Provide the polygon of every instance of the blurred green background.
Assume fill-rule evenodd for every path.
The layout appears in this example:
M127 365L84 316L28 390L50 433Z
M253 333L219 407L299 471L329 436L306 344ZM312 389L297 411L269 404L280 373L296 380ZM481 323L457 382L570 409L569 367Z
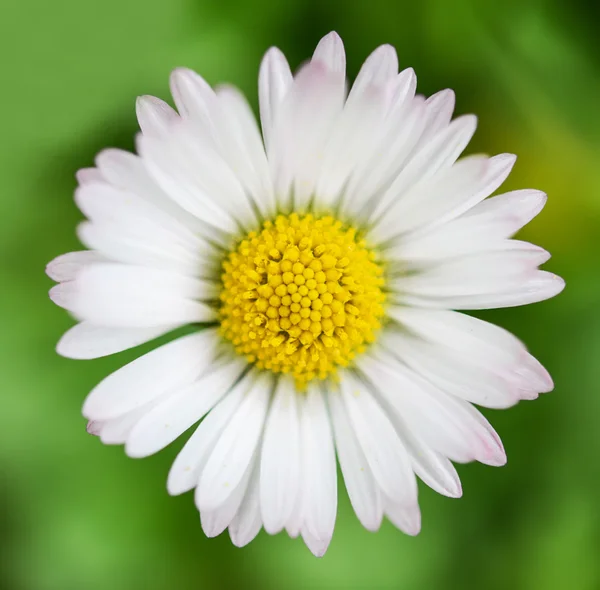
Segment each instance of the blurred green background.
M0 155L0 349L1 355L0 470L0 586L12 590L91 590L252 588L553 589L600 589L599 432L600 275L597 264L600 222L600 5L590 0L503 0L447 0L343 2L292 0L278 4L265 0L101 0L27 0L3 4L0 16L2 96ZM232 546L226 534L211 541L203 536L191 494L171 499L165 491L166 474L181 442L142 462L126 458L121 447L104 447L86 432L79 408L86 394L102 377L138 354L138 350L87 363L58 358L54 344L72 321L48 300L44 264L58 254L80 248L73 233L80 216L72 201L75 170L92 164L95 153L107 145L133 149L135 96L145 93L167 98L170 69L183 64L200 71L210 82L231 81L243 89L256 107L256 78L260 57L271 44L283 49L294 68L310 55L319 38L334 28L345 40L351 77L372 48L386 41L397 47L402 67L415 67L423 94L452 86L458 93L457 113L474 112L481 118L472 151L515 152L520 158L505 188L539 187L550 195L546 209L522 235L554 253L548 268L566 278L567 290L556 299L533 306L490 313L484 316L514 331L552 372L557 386L554 392L505 412L486 412L503 438L509 458L507 467L459 466L465 492L462 500L447 500L422 486L423 532L409 539L386 522L377 535L362 529L342 495L334 541L324 559L315 559L300 541L263 534L243 551Z

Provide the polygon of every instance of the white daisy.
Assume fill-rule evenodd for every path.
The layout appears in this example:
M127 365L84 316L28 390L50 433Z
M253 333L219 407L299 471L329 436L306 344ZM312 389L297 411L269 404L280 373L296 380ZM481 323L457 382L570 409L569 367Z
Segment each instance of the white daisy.
M202 419L176 459L167 480L171 495L194 489L204 533L214 537L226 529L237 546L248 544L262 529L302 537L314 555L324 555L333 534L337 505L336 455L355 514L367 529L377 531L384 515L411 536L420 531L416 476L442 495L461 496L460 481L451 461L503 465L507 459L497 434L472 404L501 409L553 389L551 377L515 337L498 327L456 311L523 305L552 297L563 289L563 280L537 268L550 257L542 248L509 238L541 210L547 197L537 190L519 190L487 199L505 181L516 159L512 155L460 157L476 128L474 115L452 118L455 94L447 89L427 99L415 94L416 78L412 68L399 72L395 50L386 44L371 53L346 96L345 57L341 39L333 32L320 41L311 60L294 77L280 50L268 50L258 74L262 137L244 97L233 87L211 88L199 75L182 68L173 72L170 86L178 112L153 96L138 99L138 156L111 148L98 154L96 167L79 171L76 202L87 218L77 230L88 250L62 255L48 265L48 274L59 283L50 292L54 302L70 311L79 321L58 343L58 353L71 358L95 358L125 350L189 324L197 329L152 351L110 375L90 393L82 409L91 431L107 444L124 444L128 456L143 457L157 452Z

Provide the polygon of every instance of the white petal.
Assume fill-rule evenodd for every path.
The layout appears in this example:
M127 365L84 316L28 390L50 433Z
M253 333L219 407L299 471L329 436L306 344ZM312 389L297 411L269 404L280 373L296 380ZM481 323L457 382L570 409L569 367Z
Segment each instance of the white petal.
M384 241L403 233L424 227L435 227L457 217L487 197L502 184L510 172L516 158L510 154L502 154L486 160L481 157L470 157L462 160L450 168L442 171L431 179L418 185L413 189L399 198L395 205L388 210L384 218L375 225L374 230L379 240Z
M105 424L107 422L101 421L88 421L86 428L87 432L92 435L97 436L99 436L102 428Z
M372 148L372 155L359 164L345 192L346 196L343 208L351 214L367 217L373 210L382 194L399 175L412 157L416 143L421 135L425 120L423 113L426 104L422 97L414 98L409 95L405 102L396 106L385 120L384 132Z
M405 533L412 536L418 535L421 529L421 514L418 505L407 508L390 500L385 500L385 513L388 518L394 525Z
M440 227L428 228L424 231L418 231L402 237L385 249L386 256L389 260L398 261L398 265L406 270L417 270L445 260L478 253L504 249L507 241L502 239L509 235L511 228L514 224L514 218L502 217L491 219L481 223L473 222L463 216Z
M471 192L468 197L463 199L457 203L453 203L451 207L447 207L443 213L439 210L438 217L432 222L437 225L444 223L454 218L467 211L497 190L504 182L509 175L516 161L516 156L512 154L499 154L489 159L487 164L482 182L477 184L474 191Z
M337 205L336 201L341 197L353 174L370 156L377 141L385 130L383 122L387 113L397 69L384 67L380 72L372 72L373 76L371 79L368 72L360 84L354 86L341 114L332 129L323 153L321 169L315 192L317 209L329 210Z
M84 267L101 262L107 262L106 258L97 252L91 251L78 251L61 255L54 259L47 265L46 270L47 275L55 281L60 282L74 280L78 274Z
M98 326L85 321L74 326L63 335L57 346L57 352L62 356L75 359L90 359L102 357L120 352L137 346L176 329L179 325L173 325L143 328L123 328Z
M347 409L349 418L375 479L385 495L407 506L415 502L417 493L416 483L407 452L393 426L379 405L374 399L364 384L347 373L341 383L342 396Z
M126 451L129 456L137 458L148 456L157 452L172 442L191 426L202 418L231 388L240 375L245 363L242 359L235 358L215 368L211 367L196 381L177 390L170 391L169 396L144 416L135 427L128 438L126 446Z
M325 211L336 208L344 190L351 183L353 174L363 174L359 167L369 160L377 141L385 131L383 123L397 83L397 59L395 51L391 46L385 45L375 50L363 65L351 90L342 112L332 129L323 154L321 172L315 191L317 198L316 207Z
M253 463L257 460L253 458L242 479L236 488L224 503L215 510L210 512L202 511L200 514L202 528L207 537L211 538L220 534L231 524L243 501L253 469Z
M213 349L216 342L215 330L204 330L175 340L137 359L108 376L91 391L82 407L84 416L92 420L103 420L117 417L142 406L163 394L192 382L213 358Z
M215 285L170 272L138 266L99 263L88 267L81 271L75 280L57 285L51 289L50 296L55 303L71 311L81 318L98 325L118 327L153 327L178 324L209 321L215 319L215 311L196 299L213 297Z
M89 184L77 189L75 198L79 207L93 223L84 225L79 238L108 257L119 261L181 269L195 275L195 266L200 266L207 255L214 254L206 242L155 204L130 192L126 189L103 184ZM114 160L121 159L117 154L105 154L105 166L109 162L115 166ZM126 163L121 161L121 166L125 169ZM116 175L118 171L114 168L110 168ZM152 193L146 190L146 197ZM158 195L157 200L164 198Z
M252 387L254 378L252 372L249 375L239 381L233 388L215 407L201 423L189 439L174 461L168 476L167 487L169 494L176 495L183 493L195 487L198 482L203 469L221 433L237 409L247 391Z
M408 295L401 297L404 303L421 307L465 310L490 309L525 305L545 300L553 297L564 289L565 284L563 279L551 273L544 271L536 271L517 284L508 284L504 289L500 288L498 290L485 293L477 293L436 298L425 296L418 296Z
M145 404L138 408L128 412L120 416L101 422L102 426L99 434L102 442L109 445L120 445L125 443L129 434L140 420L154 407L160 402L163 396L158 396L160 397Z
M394 426L409 454L413 470L426 484L440 494L455 498L462 496L462 490L459 477L452 463L442 454L435 451L430 448L414 435L404 418L393 406L387 402L386 396L381 394L377 389L376 373L370 371L369 358L361 360L361 368L366 366L365 373L369 375L377 393L379 401L385 409L390 420Z
M389 339L398 355L414 370L446 392L481 406L496 408L507 408L517 403L521 397L518 384L514 382L512 375L516 363L510 365L502 364L483 366L473 363L468 356L461 357L450 348L408 337L398 334L393 339Z
M509 361L518 357L525 347L514 335L502 328L490 323L468 315L451 311L429 310L401 307L391 307L389 313L396 321L423 336L441 342L445 342L462 350L471 343L475 346L469 350L469 354L477 354L476 347L484 347L479 356L494 351L498 354L503 354Z
M165 133L168 128L178 117L177 113L165 102L155 97L146 95L138 97L136 104L136 111L138 122L143 133L147 135L159 137Z
M115 187L123 189L145 199L153 200L152 195L155 195L159 190L146 171L142 159L138 156L132 153L119 149L110 148L101 151L95 158L95 162L106 183ZM107 211L106 214L110 215L112 211ZM98 199L102 199L101 195Z
M455 461L465 462L476 460L489 465L503 465L506 461L504 450L498 436L481 415L468 403L448 395L412 371L386 355L381 362L370 359L361 363L361 368L372 382L376 383L379 392L416 436L426 445Z
M100 436L102 443L109 445L119 445L124 444L131 431L137 423L143 416L146 410L145 409L139 410L135 410L124 415L105 422L101 430Z
M334 124L343 106L344 92L344 78L337 73L332 72L319 62L310 62L300 70L275 119L268 154L274 181L275 191L282 207L290 207L292 192L294 200L294 209L300 211L306 208L313 193L323 158L322 154Z
M341 395L337 392L330 392L328 396L332 417L337 454L344 480L352 506L361 524L369 531L378 531L383 517L383 510L381 494L378 486L375 481L368 463L360 446L356 435L348 417Z
M224 430L209 458L196 489L196 504L199 510L214 510L224 503L241 480L251 460L260 438L268 407L272 384L271 375L265 375L256 381L253 387L247 394Z
M508 237L523 227L539 214L545 205L547 200L546 194L539 190L527 189L523 189L502 194L485 200L474 207L465 214L466 219L474 220L477 219L480 223L501 216L509 216L515 220L510 234L504 237Z
M472 115L465 115L454 120L450 125L440 132L424 147L413 157L380 200L372 215L372 219L377 219L384 213L390 205L395 202L409 189L418 183L431 178L440 171L452 166L468 144L475 131L477 123L476 117Z
M396 77L398 73L398 61L396 51L391 45L382 45L373 51L366 60L362 66L349 94L348 101L351 102L359 95L363 93L367 87L374 86L385 85Z
M267 51L261 63L259 75L259 95L260 115L265 146L269 150L272 130L276 116L283 101L293 82L293 78L287 60L280 50L274 47Z
M344 48L342 40L336 32L331 32L320 40L312 56L312 61L318 61L324 64L330 70L345 75L346 61Z
M444 299L462 296L480 295L502 291L512 287L521 285L537 272L536 267L548 260L549 254L542 249L536 248L529 251L511 251L487 252L459 258L437 265L416 274L392 279L390 285L394 291L427 297Z
M411 267L418 267L436 260L441 260L478 252L502 249L507 245L505 239L510 237L539 213L546 201L545 193L533 190L523 190L504 194L484 200L461 216L439 227L435 225L413 233L403 238L386 251L386 256L403 261L404 266L408 263Z
M206 224L228 234L235 234L238 230L237 221L245 223L252 222L255 218L247 197L236 176L209 140L197 133L193 126L181 120L172 126L168 135L158 140L151 137L142 137L139 143L140 152L146 163L149 172L162 189L181 207Z
M214 92L208 83L197 73L187 68L180 67L172 71L170 78L170 86L174 101L181 117L192 121L197 127L198 131L204 135L204 139L210 139L213 131L211 117L212 104L215 100Z
M260 510L259 485L259 475L260 469L259 464L259 460L256 460L250 478L245 495L239 508L235 516L229 526L229 534L234 545L238 547L243 547L252 541L260 531L262 524Z
M125 191L127 200L131 200L130 193L134 194L146 204L143 213L139 212L138 217L148 217L154 220L158 220L161 228L167 228L177 235L178 239L194 245L199 241L198 235L203 228L194 217L177 205L175 201L160 188L149 173L145 163L141 157L126 151L118 149L104 149L97 155L95 161L106 182ZM116 217L111 205L106 206L112 216ZM160 218L156 217L159 212ZM175 117L175 121L180 118Z
M462 160L454 165L443 170L434 176L418 183L404 193L398 193L393 204L386 210L382 212L380 217L374 225L372 231L373 239L379 242L385 242L394 238L401 234L413 231L436 220L448 209L468 198L477 191L484 179L488 160L480 156L474 156Z
M76 171L76 179L79 185L82 185L90 183L106 182L100 171L96 168L84 168Z
M455 106L455 93L450 89L445 89L431 96L426 100L425 107L425 115L426 121L423 133L416 147L418 149L426 144L438 133L444 129L449 125Z
M223 147L223 156L227 158L231 166L246 189L253 196L253 201L265 217L272 216L276 209L276 202L271 181L267 158L258 126L252 110L241 92L235 88L227 86L222 86L216 90L218 99L224 112L223 122L228 124L228 132L231 137L227 145Z
M525 391L532 392L546 393L554 390L554 383L549 373L537 359L528 353L525 353L521 358L521 364L516 370L522 395Z
M430 449L416 438L405 435L402 438L410 455L414 471L421 480L435 491L443 495L453 498L457 498L462 496L462 488L458 474L451 461L441 454Z
M390 110L388 114L388 118L393 118L400 110L404 110L408 103L414 99L417 82L416 75L413 68L406 68L397 75L392 85L392 95L390 103Z
M322 557L326 552L330 542L330 538L325 539L321 539L311 534L307 529L303 529L301 532L302 537L305 543L311 552L317 557Z
M337 510L337 477L334 442L333 435L323 395L317 386L310 387L301 402L302 446L303 459L302 480L304 484L302 493L303 497L302 515L303 519L302 534L308 546L313 549L307 540L307 535L314 537L327 547L333 535Z
M185 166L181 166L178 181L187 185L201 187L208 197L213 197L236 219L251 225L256 221L251 201L268 198L270 187L267 178L266 159L250 109L237 91L229 89L221 89L219 97L202 78L193 71L180 68L173 72L171 79L174 97L187 123L179 128L173 125L169 140L178 151L180 163L189 158L188 153L195 156L196 169L204 161L206 170L195 170L192 162ZM258 177L254 166L257 162L261 166ZM254 199L250 198L245 190L255 195Z
M179 272L185 275L203 277L214 276L218 258L211 247L192 250L179 244L174 243L170 237L157 233L152 240L152 232L147 228L143 228L141 223L135 227L124 223L105 223L81 222L77 228L77 235L81 242L86 246L96 251L107 260L128 264Z
M425 310L416 308L392 307L387 312L400 324L416 334L449 350L459 354L467 362L501 375L521 388L539 392L551 391L553 387L552 381L546 370L528 353L524 345L510 333L492 324L467 315L451 311L433 310Z
M296 504L285 527L286 531L291 538L295 539L300 535L302 524L303 526L304 512L303 490L296 500Z
M270 534L276 534L282 530L294 507L300 486L300 419L298 414L297 401L298 396L292 377L282 376L278 382L277 389L266 421L261 453L260 497L262 518L265 530Z

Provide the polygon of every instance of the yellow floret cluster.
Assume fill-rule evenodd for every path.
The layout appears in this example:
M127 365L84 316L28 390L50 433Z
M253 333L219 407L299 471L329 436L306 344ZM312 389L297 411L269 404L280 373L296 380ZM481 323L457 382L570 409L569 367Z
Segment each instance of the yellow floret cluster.
M335 376L336 367L348 365L374 338L384 312L383 269L354 228L345 226L333 217L292 214L264 222L261 231L249 233L225 259L223 265L220 315L222 335L232 342L237 352L259 368L293 375L300 390L311 380Z

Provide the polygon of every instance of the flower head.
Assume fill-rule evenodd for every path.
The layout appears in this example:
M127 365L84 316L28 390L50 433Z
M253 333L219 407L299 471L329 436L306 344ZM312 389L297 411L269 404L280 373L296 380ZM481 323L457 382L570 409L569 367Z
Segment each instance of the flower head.
M451 461L503 465L506 459L499 437L473 404L500 409L553 389L551 377L515 337L498 327L456 311L522 305L552 297L563 289L563 280L537 268L550 257L542 248L510 238L542 209L546 196L537 190L520 190L488 198L505 181L516 159L512 155L460 157L476 129L475 116L453 118L454 94L445 90L427 99L417 94L413 69L399 72L395 50L385 45L371 53L346 96L345 53L335 32L321 40L311 60L294 75L278 49L268 50L259 73L261 135L249 106L238 91L230 87L211 88L200 76L183 68L172 73L171 88L178 112L152 96L138 99L138 155L112 149L99 153L95 167L79 171L76 202L87 218L77 230L88 250L62 255L48 265L48 274L59 283L50 291L53 301L72 312L79 322L59 341L58 353L74 358L95 358L131 348L189 324L196 329L153 350L107 377L89 395L82 409L91 431L107 444L124 444L128 455L139 458L157 452L200 421L173 464L167 483L170 494L194 490L204 532L213 537L227 529L235 545L246 545L261 530L301 535L314 555L323 555L333 535L337 506L336 456L356 515L368 530L377 530L384 515L408 535L420 532L416 476L444 496L459 497L462 486Z

